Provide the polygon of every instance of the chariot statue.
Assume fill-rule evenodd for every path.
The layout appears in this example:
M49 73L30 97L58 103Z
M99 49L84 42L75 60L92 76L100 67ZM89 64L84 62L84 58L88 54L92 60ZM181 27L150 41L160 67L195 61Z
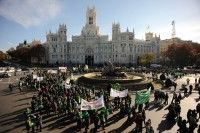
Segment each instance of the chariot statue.
M118 71L113 65L110 61L106 62L105 61L104 67L102 72L102 76L117 77L126 77L126 74L123 72Z

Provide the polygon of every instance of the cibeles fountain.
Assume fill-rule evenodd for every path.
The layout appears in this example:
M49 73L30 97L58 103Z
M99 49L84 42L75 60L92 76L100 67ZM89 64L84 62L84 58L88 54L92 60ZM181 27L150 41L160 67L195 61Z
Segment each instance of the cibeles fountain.
M110 62L106 62L102 71L103 72L95 72L87 73L82 76L78 78L77 82L82 85L85 86L94 86L98 88L107 88L110 84L114 84L119 83L122 87L127 88L133 90L138 90L146 88L148 84L152 82L152 80L147 78L141 74L139 74L132 72L123 72L120 70L114 67L112 63Z

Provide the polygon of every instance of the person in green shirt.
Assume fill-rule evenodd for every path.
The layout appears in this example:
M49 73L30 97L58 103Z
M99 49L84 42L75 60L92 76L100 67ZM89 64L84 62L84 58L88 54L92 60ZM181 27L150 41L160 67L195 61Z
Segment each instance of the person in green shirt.
M26 121L26 127L27 133L31 132L30 131L30 129L32 126L31 118L29 116L28 119Z
M144 133L154 133L153 127L151 125L151 120L149 118L145 125L146 132Z

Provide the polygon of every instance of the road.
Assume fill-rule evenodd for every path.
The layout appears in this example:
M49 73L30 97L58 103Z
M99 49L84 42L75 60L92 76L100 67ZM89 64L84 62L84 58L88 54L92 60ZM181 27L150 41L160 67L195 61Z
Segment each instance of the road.
M19 93L19 90L14 90L11 94L8 88L8 84L11 82L16 82L22 75L17 76L13 76L9 79L4 79L0 80L0 133L4 133L8 132L13 133L21 133L26 132L24 123L23 112L26 108L30 106L31 97L35 93L27 91L23 93ZM160 109L156 107L151 106L149 110L146 111L147 119L151 119L153 127L156 133L162 132L165 133L176 133L178 128L176 124L171 123L165 120L165 116L168 111L166 110L167 106ZM76 132L76 125L75 121L71 121L71 118L53 116L48 118L44 116L43 121L43 132L48 133L71 133ZM122 132L126 133L130 132L135 128L135 124L130 125L126 123L127 117L121 118L119 120L116 114L119 112L113 112L115 113L109 116L108 122L107 126L104 131L101 128L97 131L102 132L117 133ZM181 116L186 119L186 114L189 109L195 109L197 103L198 103L197 99L198 95L195 91L189 97L185 98L181 101L181 108L182 106ZM194 82L194 75L189 75L177 80L179 89L182 83L186 83L186 79L189 77L192 85ZM170 96L169 102L171 100L173 91L168 91ZM90 129L94 129L94 124L90 125ZM153 95L152 95L150 101L153 101ZM82 128L82 133L84 130ZM134 100L134 96L133 97Z

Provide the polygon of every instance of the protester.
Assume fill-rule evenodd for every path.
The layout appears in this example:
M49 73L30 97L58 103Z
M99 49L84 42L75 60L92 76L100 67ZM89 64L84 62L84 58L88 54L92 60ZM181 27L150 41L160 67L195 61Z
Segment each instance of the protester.
M165 98L164 105L168 105L168 97L169 99L168 93L165 93Z
M94 132L98 132L97 131L99 127L98 122L99 124L99 120L98 113L96 111L94 115L94 121L93 119L94 123L94 128L95 126L94 131Z
M200 133L200 124L197 131L197 133Z
M183 120L181 124L179 132L182 133L188 133L189 129L188 131L187 122L186 120Z
M196 107L196 109L198 116L198 121L200 118L200 103L198 103Z
M190 79L188 78L185 80L187 81L187 85L189 85Z
M37 131L38 129L39 127L39 131L42 132L42 116L38 114L36 117L36 121Z
M151 120L149 118L148 120L145 124L145 125L146 132L144 133L154 133L153 127L151 125Z
M191 84L189 87L189 94L192 94L193 86Z

